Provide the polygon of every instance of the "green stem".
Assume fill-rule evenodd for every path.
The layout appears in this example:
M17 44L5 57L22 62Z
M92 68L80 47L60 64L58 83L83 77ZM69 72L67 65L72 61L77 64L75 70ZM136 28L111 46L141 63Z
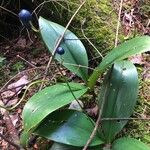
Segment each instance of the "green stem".
M96 83L96 82L100 76L102 72L102 71L97 68L93 71L93 72L89 79L88 78L88 83L87 84L91 91L92 90L93 90Z
M36 29L30 20L29 24L30 22L31 27L34 32L39 32L41 30Z

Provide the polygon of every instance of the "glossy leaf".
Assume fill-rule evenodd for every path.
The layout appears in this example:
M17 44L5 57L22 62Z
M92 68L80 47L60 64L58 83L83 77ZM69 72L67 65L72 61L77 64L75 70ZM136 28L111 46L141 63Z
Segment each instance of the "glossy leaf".
M58 54L55 55L55 58L67 68L71 71L79 76L85 81L87 81L88 75L88 71L86 67L88 67L88 60L86 51L84 46L80 40L76 37L76 35L71 32L72 31L67 30L64 36L63 40L60 45L65 51L66 52L62 55L61 56ZM47 20L41 17L40 16L39 21L40 32L44 42L46 45L49 51L52 53L57 42L60 37L63 33L65 28L62 26L53 22ZM85 66L84 68L82 67L81 66ZM80 68L79 66L80 65Z
M60 110L53 113L48 116L37 128L34 132L34 133L38 135L59 143L65 144L73 146L83 147L86 143L90 136L94 128L94 122L88 117L83 113L78 111L67 109L69 110ZM103 143L97 134L96 134L90 146L95 146L99 145Z
M81 150L84 148L82 147L83 148L72 146L67 145L58 143L54 143L50 149L48 150ZM99 146L96 146L92 147L88 147L88 150L101 150L103 149Z
M100 108L103 101L104 105L102 113L102 118L128 118L132 115L134 107L136 103L138 92L138 76L137 71L135 67L131 62L127 61L122 61L115 63L111 69L108 72L104 80L101 91L100 90L99 102L99 106ZM127 120L118 120L114 121L102 121L101 126L102 133L101 133L106 142L111 142L114 138L117 133L122 129L127 122Z
M32 132L28 132L24 131L21 133L20 140L20 142L23 147L26 147L28 145L28 141L30 137L31 133Z
M119 139L118 139L114 142L112 146L112 150L150 150L150 147L149 147L142 142L138 140L131 138L121 138Z
M24 107L22 117L23 115L23 120L24 128L25 132L27 132L34 128L48 115L54 111L68 104L74 100L74 97L70 91L70 90L66 83L61 83L63 84L58 84L48 87L47 87L34 95L31 97ZM72 90L72 91L76 97L77 98L81 97L87 90L87 88L86 87L81 85L82 84L74 83L69 83L70 87Z
M54 143L50 149L48 150L82 150L82 148L70 146L58 143Z
M93 88L95 84L95 83L100 75L105 71L105 69L117 61L122 60L136 54L145 52L150 50L150 37L148 36L144 36L140 37L137 37L127 41L121 44L115 48L106 55L102 61L95 70L89 79L88 84L90 88Z

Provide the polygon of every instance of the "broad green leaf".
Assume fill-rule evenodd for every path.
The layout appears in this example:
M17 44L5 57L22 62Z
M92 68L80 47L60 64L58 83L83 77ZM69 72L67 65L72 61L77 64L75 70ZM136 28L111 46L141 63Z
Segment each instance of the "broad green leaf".
M48 150L81 150L84 148L82 147L83 148L72 146L67 145L58 143L54 143L50 149ZM94 147L88 147L88 150L103 150L99 148L101 147L100 146L96 146Z
M74 97L70 91L70 90L66 83L60 83L62 84L58 84L48 87L47 87L34 95L31 97L24 107L22 117L23 115L23 123L25 132L29 132L30 130L34 128L48 115L54 111L68 104L74 100ZM70 85L70 87L76 98L78 98L82 96L87 90L88 89L84 86L78 83L74 83L72 82L68 84Z
M132 115L134 107L136 103L138 92L138 76L137 71L134 65L129 61L118 61L120 62L116 62L113 66L108 72L104 80L101 91L100 90L99 103L99 107L101 107L101 104L104 103L104 105L102 113L102 118L128 118ZM127 120L119 120L113 121L115 120L111 121L102 121L101 124L102 135L106 142L111 142L114 138L117 133L122 129L127 122Z
M64 48L65 52L65 54L61 55L56 54L55 58L60 62L67 68L71 71L79 76L85 81L87 81L88 75L88 69L87 71L88 63L88 59L86 51L84 46L80 40L76 37L76 35L71 32L72 31L67 30L64 36L63 40L60 45L60 46ZM44 42L46 45L49 51L52 53L57 42L60 37L63 33L65 28L62 26L53 22L47 20L41 17L40 16L39 21L40 32ZM81 67L81 66L85 66L86 67Z
M44 137L53 141L68 145L82 147L85 145L89 138L95 126L95 123L88 117L83 113L78 111L72 110L66 109L68 110L60 110L56 111L51 114L38 126L34 132L36 134L40 136ZM96 134L90 146L95 146L99 145L103 143L97 134Z
M29 132L23 131L21 134L20 138L20 142L23 147L26 147L28 145L28 141L30 137L31 133Z
M150 150L150 147L149 147L142 142L138 140L131 138L124 138L126 137L118 139L113 143L112 148L112 150Z
M58 143L54 143L50 149L48 150L83 150L81 148L77 147L75 147L71 146Z
M137 37L127 41L121 44L115 48L106 55L102 61L95 70L89 79L88 84L90 88L93 88L95 84L95 83L100 75L104 72L107 67L111 65L115 62L121 60L122 60L136 54L145 52L150 50L150 37L148 36L143 36L141 37Z

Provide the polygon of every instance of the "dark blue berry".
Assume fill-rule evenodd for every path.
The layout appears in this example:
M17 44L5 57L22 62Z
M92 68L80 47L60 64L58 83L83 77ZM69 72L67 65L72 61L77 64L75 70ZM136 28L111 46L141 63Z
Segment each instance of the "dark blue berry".
M59 47L56 49L56 53L60 55L62 55L66 52L65 51L62 47Z
M29 28L30 26L31 28L30 22L32 19L32 15L28 10L22 9L19 13L19 18L25 27Z

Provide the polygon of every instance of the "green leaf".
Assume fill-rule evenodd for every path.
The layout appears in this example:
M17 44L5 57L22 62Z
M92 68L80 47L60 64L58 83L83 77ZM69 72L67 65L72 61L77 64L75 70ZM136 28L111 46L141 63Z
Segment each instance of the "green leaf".
M24 107L22 117L23 115L23 123L25 132L27 132L34 128L48 115L54 111L68 104L74 100L74 97L70 91L70 90L66 83L61 83L63 84L58 84L48 87L47 87L34 95L31 97ZM71 83L73 82L69 83L70 87L72 90L72 91L76 97L77 98L81 97L87 90L88 89L84 86L78 83Z
M75 147L66 145L58 143L54 143L50 149L48 150L82 150L82 149L78 147L79 148Z
M149 147L142 142L138 140L131 138L124 138L126 137L118 139L113 143L112 148L112 150L150 150L150 147Z
M102 118L128 118L132 115L134 107L136 103L138 92L138 76L137 71L134 65L129 61L119 61L121 62L116 62L113 66L108 72L104 80L101 91L100 90L99 103L99 107L101 107L101 104L104 103L104 105L102 113ZM102 121L101 124L102 135L106 142L111 142L115 136L124 126L127 122L127 120L117 120L109 121Z
M31 133L29 132L23 131L21 134L20 138L20 142L23 147L27 147L25 146L28 145L28 141L30 137Z
M36 134L40 136L44 137L53 141L68 145L82 147L85 145L89 138L94 128L95 124L91 119L84 114L84 113L73 110L68 110L70 109L66 110L60 110L56 111L48 116L36 129L34 132ZM95 146L99 145L103 143L97 134L96 134L90 146Z
M71 146L63 144L58 143L54 143L50 149L48 150L81 150L84 148L82 147L83 148ZM96 147L91 147L89 148L88 146L88 150L103 150L99 148L101 147L99 146L94 146Z
M127 41L121 44L115 48L106 55L102 61L95 70L89 79L88 84L90 88L93 88L95 84L95 83L100 75L104 72L104 70L115 62L121 60L122 60L136 54L145 52L150 50L150 37L148 36L143 36L141 37L137 37Z
M65 52L66 53L60 56L59 54L54 55L56 56L54 57L67 68L71 71L76 74L80 77L85 81L87 81L88 75L88 69L87 71L88 63L88 59L86 51L84 46L82 43L71 31L67 30L64 36L63 40L60 45L60 46L64 48ZM56 44L56 43L60 37L63 33L65 29L64 27L60 25L53 22L47 20L41 17L39 19L40 34L41 33L43 40L47 47L50 52L52 53ZM81 67L84 66L86 67Z
M4 57L0 57L0 63L1 63L6 59Z

